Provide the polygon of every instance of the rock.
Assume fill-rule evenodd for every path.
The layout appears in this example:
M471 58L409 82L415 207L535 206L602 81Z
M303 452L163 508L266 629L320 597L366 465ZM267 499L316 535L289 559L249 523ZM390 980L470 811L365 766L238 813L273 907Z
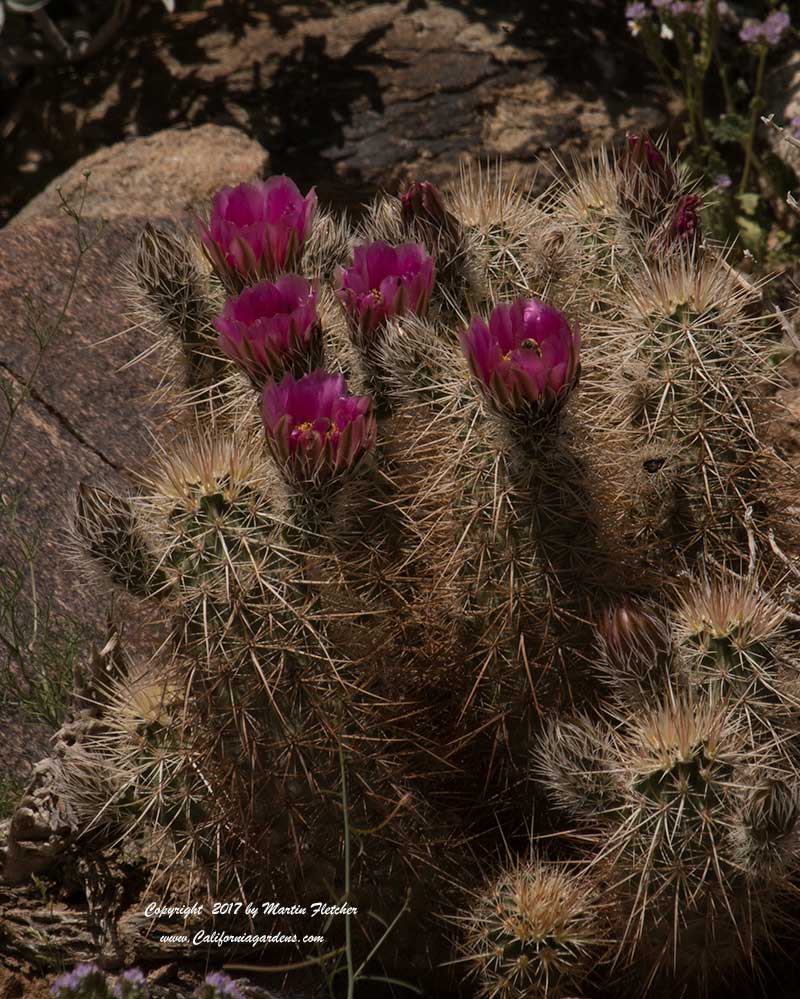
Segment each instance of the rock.
M344 0L333 5L295 4L291 9L247 0L237 4L207 3L202 10L177 12L167 23L154 5L138 5L119 39L93 61L91 75L30 80L18 95L17 104L28 111L13 118L4 148L15 187L0 191L0 215L27 190L34 192L76 160L111 140L156 132L173 124L233 123L270 150L272 172L290 174L303 188L316 184L321 199L352 204L380 187L396 188L409 174L440 182L456 175L460 156L503 157L509 169L533 179L540 159L554 167L553 150L568 158L642 123L658 131L667 127L666 99L651 82L656 78L640 43L626 34L622 9L603 0L567 4L552 0L534 4L497 0L487 4L426 0L379 3Z
M84 217L125 218L156 215L175 216L204 204L220 187L262 177L268 167L269 155L259 144L235 128L209 124L187 129L166 129L146 137L120 142L81 159L50 184L18 213L9 224L18 227L36 218L56 218L59 214L58 186L69 200L80 192L86 171L92 171L83 212Z
M150 341L134 329L121 336L130 325L122 282L124 268L144 219L131 218L111 222L81 262L76 287L59 333L52 339L32 382L30 399L17 411L5 449L0 455L0 493L17 504L14 514L4 510L0 535L0 561L7 566L23 561L22 540L38 540L35 561L39 599L51 602L56 613L70 613L98 626L105 621L105 611L68 561L69 521L78 481L86 478L111 488L123 488L123 469L138 466L149 452L148 428L159 416L149 397L159 384L154 364L134 363ZM0 303L4 333L0 347L0 376L18 392L37 365L37 349L26 298L51 323L63 305L76 260L75 232L72 221L40 218L0 230ZM0 410L0 432L5 424L5 409Z
M161 414L150 398L161 377L153 360L134 363L151 341L130 325L121 274L144 219L113 220L82 260L74 293L61 330L49 347L31 385L31 395L17 412L5 448L0 448L0 563L4 570L3 586L17 569L25 583L15 611L23 630L31 619L31 580L35 581L39 621L38 660L27 654L25 667L47 671L56 691L46 695L57 707L59 658L70 634L81 633L79 652L103 631L112 595L118 602L118 616L128 621L127 636L145 635L150 611L123 594L115 596L100 579L79 571L69 555L71 512L78 483L85 479L113 490L131 489L125 469L139 467L150 451L149 433ZM64 303L76 256L74 224L68 220L35 218L0 231L0 308L3 318L3 336L0 342L0 379L17 393L37 367L37 351L29 320L28 294L34 308L52 321ZM44 727L11 706L0 711L0 753L7 773L23 784L34 759L41 756L46 746ZM5 426L6 411L0 399L0 436Z

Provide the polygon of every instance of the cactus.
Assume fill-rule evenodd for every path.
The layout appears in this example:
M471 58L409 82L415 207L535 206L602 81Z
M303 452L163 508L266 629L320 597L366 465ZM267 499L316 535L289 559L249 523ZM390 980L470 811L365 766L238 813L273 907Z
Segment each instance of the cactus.
M132 265L141 305L179 373L167 384L175 419L136 490L124 498L82 486L74 532L114 584L159 607L168 629L158 652L109 681L98 734L66 765L65 786L92 828L117 835L143 824L164 844L164 857L190 857L215 894L269 890L282 900L363 898L385 921L410 908L415 924L386 937L362 918L342 945L424 977L449 956L448 936L433 915L461 906L462 952L480 996L555 999L583 988L693 994L757 959L776 937L797 859L796 633L791 596L777 587L796 555L791 468L772 443L780 371L770 363L773 335L754 289L701 237L702 199L665 149L639 133L534 199L494 168L466 169L449 192L418 182L400 197L379 194L356 227L333 216L284 177L219 192L194 244L147 229ZM495 862L502 846L504 867L489 885L477 872Z
M497 880L477 896L473 907L465 917L465 955L479 983L479 995L494 999L513 999L522 995L533 999L563 999L578 990L604 956L608 946L602 914L589 884L563 866L543 864L534 860L520 863L503 871Z

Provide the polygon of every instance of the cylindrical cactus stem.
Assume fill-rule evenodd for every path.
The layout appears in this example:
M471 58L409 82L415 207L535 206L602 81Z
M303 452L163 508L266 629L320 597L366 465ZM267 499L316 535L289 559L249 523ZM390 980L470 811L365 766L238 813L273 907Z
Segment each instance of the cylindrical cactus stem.
M599 657L594 660L593 667L617 697L628 704L651 703L662 695L671 675L672 657L672 642L669 627L664 616L653 608L629 599L621 603L608 607L599 618L597 632Z
M471 971L478 981L479 995L488 999L564 999L577 993L608 953L608 941L601 908L590 880L562 866L534 860L512 865L475 897L474 904L461 913L459 919L465 930L462 948Z
M703 691L711 698L730 699L747 719L747 728L756 743L766 736L770 742L781 729L792 728L800 689L793 660L789 616L786 608L758 587L755 581L731 578L694 584L683 597L675 611L674 633L677 641L679 676L685 684ZM793 738L778 740L784 753L796 757Z
M565 406L580 376L580 339L577 323L572 327L560 311L536 299L519 299L510 304L495 307L488 322L476 316L462 336L462 347L490 411L497 417L501 446L507 453L520 524L527 523L535 536L556 605L561 606L566 595L582 603L601 585L606 591L615 585L608 559L603 556L598 522L588 484L589 477L585 463L574 448Z
M184 357L186 385L192 390L215 386L224 375L226 364L217 347L212 323L215 312L213 294L190 246L175 233L148 223L138 238L134 262L135 277L148 305L167 329L178 340Z
M136 500L163 574L173 583L173 595L183 607L197 599L211 607L219 605L229 615L236 599L258 590L262 578L271 574L273 565L284 565L281 549L280 485L266 460L259 440L239 439L208 434L175 442L151 475L147 493Z
M797 786L784 779L768 778L754 786L741 810L733 819L730 832L734 861L749 878L755 880L766 877L784 876L788 865L796 862L800 849L800 836L798 832L798 819L800 815L800 799Z
M74 528L82 545L91 557L101 565L112 581L138 596L151 596L163 590L168 584L155 556L150 550L135 512L129 501L101 488L81 483L77 492Z
M572 817L590 825L606 822L613 816L621 801L622 787L619 774L615 772L612 763L613 755L608 733L585 717L580 716L572 720L556 720L549 725L540 740L532 760L534 776L543 783L549 795L558 806Z
M541 203L533 198L530 191L504 178L500 163L475 165L465 163L447 199L448 209L457 219L464 233L460 258L468 299L485 303L492 303L531 293L542 293L544 289L530 285L537 252L537 239L540 235L544 214Z

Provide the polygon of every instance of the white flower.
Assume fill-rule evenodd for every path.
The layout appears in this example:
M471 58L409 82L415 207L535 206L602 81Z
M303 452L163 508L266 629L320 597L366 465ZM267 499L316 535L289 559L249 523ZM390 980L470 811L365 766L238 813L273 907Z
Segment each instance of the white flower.
M662 39L671 40L674 38L674 33L672 29L665 23L663 23L660 32L660 36Z

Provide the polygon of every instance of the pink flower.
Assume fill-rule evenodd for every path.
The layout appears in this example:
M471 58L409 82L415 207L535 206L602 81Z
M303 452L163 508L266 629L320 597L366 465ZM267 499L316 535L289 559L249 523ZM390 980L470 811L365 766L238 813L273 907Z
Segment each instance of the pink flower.
M265 281L245 290L238 296L227 300L223 313L213 323L220 334L219 343L221 350L246 373L258 389L270 378L279 378L285 370L308 360L321 336L316 313L316 296L311 284L297 275L285 275L273 283Z
M687 195L680 199L676 207L669 234L671 242L689 242L700 236L701 224L699 214L699 210L702 206L701 198L697 195Z
M499 305L493 310L488 323L476 315L461 337L463 349L473 375L477 378L485 395L498 410L509 413L545 412L557 408L578 381L580 370L580 338L577 323L571 328L565 316L558 310L536 299L519 299L508 305Z
M223 188L213 197L209 224L197 219L197 228L205 250L220 278L230 287L237 290L247 284L292 268L299 260L313 221L317 200L313 188L304 198L291 179L285 176L273 176L266 181Z
M382 242L355 247L352 267L338 269L338 289L336 293L349 317L353 331L366 344L377 329L391 317L410 313L424 315L427 310L434 282L435 268L433 259L422 245L414 243L392 246Z
M317 370L297 380L290 374L286 374L280 383L269 382L264 386L262 414L268 446L278 464L290 479L308 484L328 481L354 468L374 444L377 431L370 396L352 396L347 393L345 376Z

